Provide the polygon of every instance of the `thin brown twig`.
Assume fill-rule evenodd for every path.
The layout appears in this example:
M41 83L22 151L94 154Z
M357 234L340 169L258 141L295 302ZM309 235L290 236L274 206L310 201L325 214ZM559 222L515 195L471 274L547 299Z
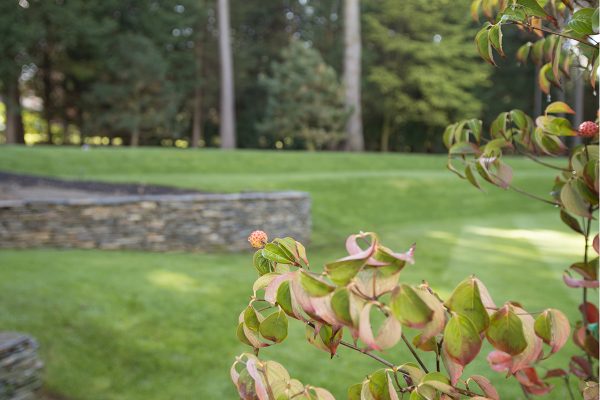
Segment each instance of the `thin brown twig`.
M408 340L404 334L402 333L401 337L411 353L417 361L425 373L429 372L427 368Z
M509 188L514 191L518 193L526 196L539 201L552 205L560 205L555 201L548 200L518 188L513 185L508 185Z
M596 49L596 45L593 44L586 41L582 39L569 36L562 33L545 28L541 27L537 27L527 24L522 23L517 21L512 21L509 23L521 26L527 28L531 30L536 30L570 39L575 40L581 43Z
M351 343L341 340L340 344L348 348L352 349L368 356L392 369L396 367L394 364L366 350L361 349ZM404 372L400 371L404 374L406 374Z

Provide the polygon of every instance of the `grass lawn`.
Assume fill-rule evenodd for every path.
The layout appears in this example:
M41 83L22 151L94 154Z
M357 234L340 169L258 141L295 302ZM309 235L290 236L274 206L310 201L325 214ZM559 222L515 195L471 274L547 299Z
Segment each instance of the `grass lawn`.
M277 152L149 149L101 149L4 147L0 149L0 170L45 174L67 178L166 184L217 191L296 189L309 192L313 199L313 242L307 246L312 266L344 255L343 242L346 235L362 230L375 230L389 247L400 251L417 241L416 264L406 269L403 280L414 285L425 278L444 297L468 274L476 274L484 281L498 304L513 298L532 311L548 307L562 308L574 322L579 292L564 286L560 278L563 269L579 258L582 245L577 235L564 229L554 208L492 187L482 194L444 169L444 156ZM247 302L254 279L250 248L246 254L212 255L178 253L157 254L127 251L0 250L0 329L28 331L40 340L48 390L76 399L232 399L237 397L227 373L234 356L247 349L235 339L236 316ZM330 389L338 399L344 399L346 388L379 367L374 361L343 348L334 359L305 343L303 326L291 320L289 337L283 344L261 351L263 357L280 360L299 380ZM554 175L523 159L513 159L516 185L541 195L548 192ZM484 351L465 373L481 373L493 379L504 399L523 398L518 386L486 367ZM383 356L399 364L412 360L409 353L394 349ZM567 363L572 344L546 364L550 367ZM557 399L567 398L562 386L550 396Z

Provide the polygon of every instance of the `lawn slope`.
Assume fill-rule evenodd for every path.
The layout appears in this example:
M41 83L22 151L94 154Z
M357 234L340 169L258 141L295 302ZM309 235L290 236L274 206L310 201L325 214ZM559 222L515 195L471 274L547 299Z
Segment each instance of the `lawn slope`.
M481 193L444 169L444 156L238 151L146 149L103 149L3 147L0 151L0 170L34 173L76 179L157 183L213 191L266 190L303 190L313 197L313 239L308 248L311 264L319 268L324 262L342 256L344 236L360 230L375 230L390 248L402 250L417 241L416 264L405 271L403 281L413 284L426 280L443 295L447 295L458 282L473 272L484 280L497 303L518 299L530 310L556 306L575 318L577 292L566 289L560 279L561 271L579 256L579 238L562 227L555 209L492 187ZM206 255L178 253L156 254L120 251L0 250L0 328L30 332L40 340L48 389L76 399L223 399L236 398L227 371L235 354L248 349L238 343L234 333L238 313L248 300L255 274L251 266L251 253ZM345 388L379 367L371 360L342 348L334 360L305 343L303 327L291 321L289 338L281 345L260 352L284 363L292 374L305 382L330 388L338 399L345 399ZM509 161L516 169L515 184L542 195L548 192L553 174L519 158ZM494 378L504 398L519 398L519 388L485 366L483 349L481 359L467 370ZM397 349L384 356L399 363L410 361L409 354ZM557 357L553 363L566 363L566 355Z

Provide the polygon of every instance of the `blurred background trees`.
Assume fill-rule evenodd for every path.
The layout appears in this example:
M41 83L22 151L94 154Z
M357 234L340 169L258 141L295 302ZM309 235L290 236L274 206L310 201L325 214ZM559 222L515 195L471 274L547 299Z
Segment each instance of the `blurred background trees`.
M470 20L468 0L459 6L449 0L420 1L366 0L227 0L106 0L98 3L81 0L6 0L0 6L0 94L5 111L0 123L1 141L12 143L93 144L120 144L273 148L280 142L282 148L312 148L434 152L442 150L440 130L451 121L469 115L488 120L508 103L526 110L534 110L534 72L532 66L519 67L512 62L498 70L480 63L472 39L476 24ZM293 132L300 116L314 114L316 104L287 94L296 84L277 78L277 69L295 69L294 79L303 79L322 109L312 122L301 122L309 130ZM504 39L509 53L527 40L527 34L507 28ZM218 3L228 5L229 29L220 25ZM325 75L310 75L308 64L320 59ZM231 49L233 78L225 80L227 68L226 48ZM337 90L347 88L344 109L339 109ZM286 52L299 51L307 60L285 59ZM342 121L343 138L338 140L339 115L352 118ZM219 44L226 32L230 39ZM354 5L359 13L348 12ZM229 134L226 144L220 138ZM290 43L302 43L302 48Z

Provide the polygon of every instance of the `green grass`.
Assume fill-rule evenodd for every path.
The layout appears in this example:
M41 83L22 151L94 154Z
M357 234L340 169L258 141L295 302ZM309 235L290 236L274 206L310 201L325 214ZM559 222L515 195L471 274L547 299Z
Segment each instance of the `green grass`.
M7 147L0 149L0 170L38 173L67 178L147 182L216 191L295 189L309 192L313 199L313 242L307 246L312 265L318 266L343 255L344 236L360 230L375 230L392 249L402 250L417 241L417 263L406 270L402 281L415 284L425 279L445 297L462 278L474 273L484 281L498 304L510 299L519 300L530 311L551 307L561 308L575 321L578 291L567 289L560 280L561 271L578 257L581 247L578 237L563 228L553 208L495 188L479 192L444 169L444 156L237 151L233 152L154 149L91 149ZM40 340L48 389L76 399L235 399L235 392L227 376L233 356L247 349L235 339L236 317L247 301L255 275L250 261L251 254L217 255L167 253L37 250L8 250L0 252L0 328L28 331ZM329 388L341 400L347 387L378 367L372 360L342 348L333 360L304 342L302 325L291 322L289 338L282 344L262 351L263 356L282 361L293 375L305 382ZM554 174L524 160L513 158L517 185L542 195L548 192ZM521 396L518 386L488 369L484 351L466 372L488 375L499 385L502 398L517 399ZM399 363L410 361L410 355L398 348L383 356ZM570 347L546 365L566 365ZM552 398L566 398L560 387Z

